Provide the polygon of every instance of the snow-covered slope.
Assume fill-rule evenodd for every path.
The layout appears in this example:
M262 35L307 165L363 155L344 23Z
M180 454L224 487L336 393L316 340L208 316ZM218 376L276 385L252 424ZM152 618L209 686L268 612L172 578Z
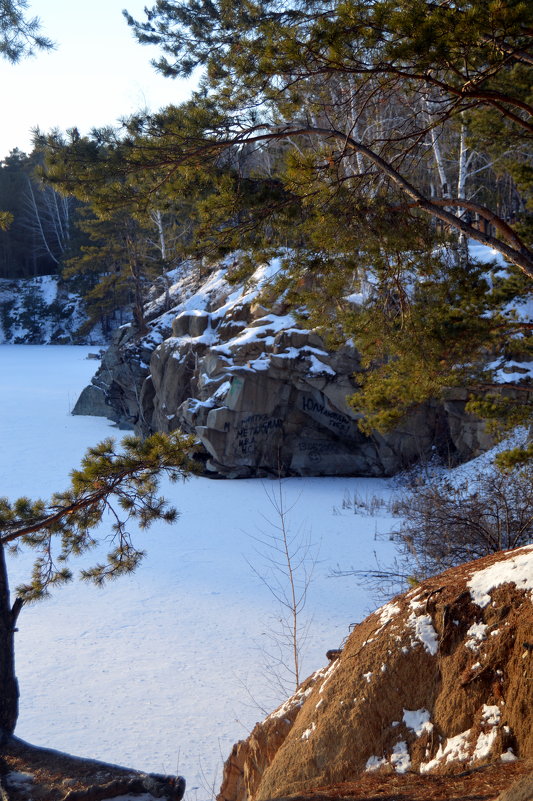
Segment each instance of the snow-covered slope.
M76 332L84 321L83 304L80 296L69 291L58 275L45 275L32 278L12 280L0 278L0 344L71 344L80 340ZM84 340L91 344L106 344L106 339L97 325Z

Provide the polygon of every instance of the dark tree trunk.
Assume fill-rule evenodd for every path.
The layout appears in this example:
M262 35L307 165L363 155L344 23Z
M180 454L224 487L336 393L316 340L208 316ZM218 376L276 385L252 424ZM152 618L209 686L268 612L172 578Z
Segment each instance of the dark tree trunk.
M16 621L22 605L18 598L11 607L7 570L3 545L0 542L0 743L7 737L13 734L18 716L18 701L19 695L18 684L15 673L14 644L14 638Z

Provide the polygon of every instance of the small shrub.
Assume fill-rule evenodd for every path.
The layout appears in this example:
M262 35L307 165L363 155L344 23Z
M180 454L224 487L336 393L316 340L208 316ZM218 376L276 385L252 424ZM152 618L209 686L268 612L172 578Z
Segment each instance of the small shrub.
M518 547L533 542L533 465L529 464L502 473L494 468L477 472L458 484L447 479L421 485L413 489L395 504L394 513L403 519L397 535L400 541L403 554L417 577L423 578L459 564L499 551Z

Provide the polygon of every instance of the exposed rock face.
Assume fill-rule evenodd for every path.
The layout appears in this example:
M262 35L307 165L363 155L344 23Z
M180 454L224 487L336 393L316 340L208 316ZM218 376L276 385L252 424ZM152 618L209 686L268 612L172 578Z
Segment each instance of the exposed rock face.
M494 556L445 572L382 607L355 628L349 636L339 658L307 680L290 700L255 727L248 739L236 745L226 764L218 801L254 801L285 796L354 780L366 772L404 773L411 770L426 775L459 772L491 762L533 757L533 728L530 723L533 697L533 545Z
M83 390L73 410L73 414L85 415L106 416L113 420L122 428L131 429L140 425L143 419L140 401L142 389L149 375L148 362L154 347L137 340L133 326L127 325L120 328L115 334L111 345L105 353L100 366L90 385Z
M0 797L12 801L26 801L30 799L44 801L61 798L65 801L99 801L120 797L138 797L148 801L164 798L168 801L181 801L185 790L185 779L180 776L150 774L104 762L70 755L47 748L37 747L13 737L4 742L0 758Z
M184 278L147 308L151 332L140 341L131 326L120 329L93 382L98 391L85 392L74 412L101 414L103 399L111 418L144 434L181 428L196 434L208 453L207 469L221 476L238 477L273 474L292 475L390 475L437 449L446 459L463 459L477 455L492 444L479 421L464 414L464 399L454 397L445 405L428 404L407 419L401 427L384 437L376 433L367 438L357 427L357 416L345 400L358 390L354 376L360 368L357 351L348 344L336 351L329 351L320 335L299 325L280 300L272 297L266 310L260 292L269 278L266 267L256 272L253 286L236 288L225 282L225 269L218 269L202 282ZM176 305L163 312L163 301L169 306L169 300Z

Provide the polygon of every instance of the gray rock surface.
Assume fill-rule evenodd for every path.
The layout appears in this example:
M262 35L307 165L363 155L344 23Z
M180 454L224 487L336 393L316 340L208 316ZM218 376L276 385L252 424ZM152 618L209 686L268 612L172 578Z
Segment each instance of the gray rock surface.
M106 396L104 390L92 384L84 388L77 401L72 412L75 415L100 416L107 417L110 412L110 408L106 402Z
M188 275L164 294L147 306L151 332L139 341L132 326L120 328L90 388L83 391L74 413L105 414L122 426L133 428L140 434L181 428L196 435L206 451L206 469L215 475L234 477L277 475L344 475L387 476L437 451L447 460L454 461L473 457L492 445L482 423L464 412L466 397L456 393L443 404L428 404L407 418L399 428L385 436L375 433L369 437L362 434L347 398L358 390L354 377L360 366L357 352L348 344L336 351L328 350L319 334L298 324L279 298L267 309L259 293L269 275L258 269L254 286L236 288L225 281L225 269L219 268L201 282ZM169 296L174 306L168 311Z

